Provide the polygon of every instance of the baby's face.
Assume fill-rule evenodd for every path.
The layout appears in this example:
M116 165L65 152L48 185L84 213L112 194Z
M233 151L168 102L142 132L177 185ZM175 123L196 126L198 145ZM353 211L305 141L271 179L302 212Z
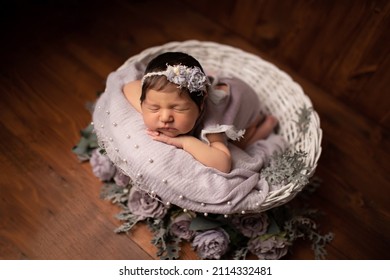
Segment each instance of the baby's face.
M147 92L145 100L141 104L142 113L145 125L150 129L161 133L170 137L174 137L189 133L194 127L199 115L199 110L196 104L191 99L188 94L184 93L180 94L176 85L168 87L162 91L150 90Z

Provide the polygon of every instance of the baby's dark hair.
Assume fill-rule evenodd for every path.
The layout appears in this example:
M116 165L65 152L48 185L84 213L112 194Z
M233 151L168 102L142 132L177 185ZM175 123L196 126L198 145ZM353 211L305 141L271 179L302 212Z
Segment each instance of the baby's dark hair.
M165 52L152 59L148 64L144 73L145 76L147 73L163 71L167 70L167 65L173 66L177 65L181 65L189 67L199 67L204 74L204 71L199 62L193 57L185 53L179 52ZM151 89L158 91L162 90L170 83L165 76L161 75L157 75L155 76L147 77L144 81L142 87L142 91L140 99L141 103L145 100L147 91ZM207 95L207 92L198 91L194 91L190 93L188 89L183 87L179 90L183 93L189 94L190 98L195 102L201 112L203 108L204 101Z

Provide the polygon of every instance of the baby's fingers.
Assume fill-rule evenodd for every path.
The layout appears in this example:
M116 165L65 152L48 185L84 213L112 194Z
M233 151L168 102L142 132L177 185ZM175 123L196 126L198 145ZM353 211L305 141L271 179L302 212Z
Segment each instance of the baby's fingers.
M153 137L154 140L158 141L163 142L170 145L175 145L176 139L165 135L161 133L157 136Z
M159 136L160 134L160 132L151 130L149 129L147 129L146 132L149 136L154 137L155 136Z

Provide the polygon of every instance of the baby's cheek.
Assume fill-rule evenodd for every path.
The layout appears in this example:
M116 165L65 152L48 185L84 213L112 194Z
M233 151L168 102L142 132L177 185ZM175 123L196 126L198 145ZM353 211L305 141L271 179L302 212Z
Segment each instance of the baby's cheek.
M186 134L193 130L194 126L194 125L193 123L190 123L186 124L184 127L183 125L182 131L183 129L183 134Z
M146 127L152 130L155 130L156 128L155 121L154 123L153 119L146 115L143 115L143 117L144 123Z

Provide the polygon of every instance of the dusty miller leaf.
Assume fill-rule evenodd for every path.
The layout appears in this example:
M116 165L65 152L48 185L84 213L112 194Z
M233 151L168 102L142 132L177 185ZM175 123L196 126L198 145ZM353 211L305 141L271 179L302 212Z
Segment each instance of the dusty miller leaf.
M72 152L76 154L78 157L80 161L86 161L90 159L92 151L98 147L98 143L96 134L94 132L92 123L91 125L90 123L87 127L80 131L81 137L78 143L72 148Z
M179 253L181 250L180 244L181 240L180 238L170 236L169 240L166 244L166 250L160 255L160 259L169 260L175 260L179 258Z
M156 246L157 250L157 255L161 259L165 259L174 260L179 258L179 253L181 249L180 246L181 239L176 237L169 234L169 229L166 224L166 221L159 219L147 219L147 223L153 234L153 239L152 237L151 243Z
M266 167L262 169L261 174L267 181L271 185L285 185L292 182L297 183L300 185L306 185L309 181L309 176L305 174L308 169L304 161L304 159L308 154L302 151L296 151L286 150L280 153L276 153L271 157L270 164Z
M330 232L324 235L319 234L319 233L314 231L309 237L309 238L312 242L312 246L311 247L313 250L315 255L315 259L325 259L327 253L325 247L328 244L333 240L334 236L334 234Z
M128 221L124 223L113 231L116 233L127 233L129 231L136 225L139 220L128 220Z
M333 237L333 233L321 234L318 229L316 222L310 217L313 213L317 213L317 211L313 210L304 215L296 215L290 220L286 222L284 229L290 241L294 241L299 238L308 239L312 242L311 247L314 251L315 259L324 259L326 255L326 251L325 247L328 243L332 241Z
M128 210L124 210L118 213L115 217L119 220L123 221L130 220L139 220L137 221L142 220L138 217L140 216L135 215L130 212L130 210L126 209Z
M102 186L100 194L100 198L105 200L109 200L113 203L117 203L117 204L126 202L128 198L129 189L127 188L121 187L117 185L114 183L107 183Z
M233 260L245 260L249 250L248 247L244 246L246 247L241 247L241 248L234 251L233 256L232 255Z
M299 133L302 133L302 136L305 135L308 131L311 118L311 115L313 111L313 108L307 108L306 105L305 106L301 108L299 113L298 114L298 120L294 122L297 124Z
M128 208L126 208L126 209L117 214L116 217L118 220L125 221L121 226L116 229L115 230L116 233L128 232L130 230L140 221L144 219L143 218L139 216L135 215L130 212Z

